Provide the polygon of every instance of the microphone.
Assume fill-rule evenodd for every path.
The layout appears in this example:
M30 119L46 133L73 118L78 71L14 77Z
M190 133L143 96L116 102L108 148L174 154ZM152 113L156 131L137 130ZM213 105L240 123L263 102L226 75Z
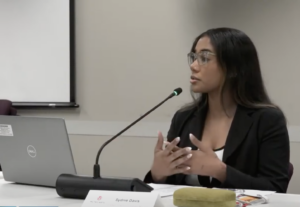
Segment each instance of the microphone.
M120 191L150 192L154 189L153 188L137 178L125 178L101 177L100 172L99 157L105 146L106 146L115 139L134 125L142 119L160 106L172 97L177 96L181 94L182 90L181 88L177 88L166 98L161 102L154 107L132 123L114 136L108 140L102 145L97 154L96 159L93 170L93 177L83 176L68 174L62 174L57 178L56 183L56 191L58 195L62 197L69 198L85 199L90 190L97 190Z

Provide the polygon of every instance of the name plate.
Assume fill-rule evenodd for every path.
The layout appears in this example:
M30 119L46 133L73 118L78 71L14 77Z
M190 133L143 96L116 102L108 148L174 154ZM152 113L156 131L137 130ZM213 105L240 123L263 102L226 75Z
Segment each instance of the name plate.
M138 192L116 191L108 191L94 190L90 190L82 206L83 207L97 207L101 206L110 207L163 207L160 196L158 193L152 192Z

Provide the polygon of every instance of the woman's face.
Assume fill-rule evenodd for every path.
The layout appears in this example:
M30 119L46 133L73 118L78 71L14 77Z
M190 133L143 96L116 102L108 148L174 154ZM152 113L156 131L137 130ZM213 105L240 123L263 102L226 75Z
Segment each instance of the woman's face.
M195 53L189 53L189 60L191 72L191 78L190 80L192 91L196 93L209 93L219 91L221 87L224 75L222 70L218 64L214 49L212 46L208 37L203 37L198 40L195 50Z

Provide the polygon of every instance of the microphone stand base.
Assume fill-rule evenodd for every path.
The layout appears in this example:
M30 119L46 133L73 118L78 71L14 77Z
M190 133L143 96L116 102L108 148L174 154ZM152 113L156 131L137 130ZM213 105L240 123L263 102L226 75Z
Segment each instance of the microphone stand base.
M137 178L104 178L102 177L96 178L85 176L74 175L68 174L63 174L58 177L56 184L56 190L58 195L62 197L68 198L85 199L90 190L94 190L117 191L125 191L146 192L152 192L153 188Z

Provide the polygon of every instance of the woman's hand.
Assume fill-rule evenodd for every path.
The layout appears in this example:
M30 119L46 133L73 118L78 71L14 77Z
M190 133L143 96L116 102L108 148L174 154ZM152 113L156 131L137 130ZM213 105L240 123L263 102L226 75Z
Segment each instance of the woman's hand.
M195 137L194 135L190 134L190 138L191 142L200 150L196 150L192 151L192 158L186 161L185 164L186 165L190 166L190 170L186 171L185 174L195 174L205 176L210 176L215 178L222 182L226 179L226 164L225 164L220 160L219 159L213 150Z
M152 177L155 182L163 182L166 178L166 177L174 174L187 172L190 168L189 166L179 167L180 165L188 160L192 157L191 150L191 148L177 148L177 144L178 144L180 139L178 138L174 139L171 143L167 145L165 149L163 149L164 140L163 136L160 131L158 135L158 140L155 148L154 155L154 160L152 165L151 170ZM178 149L175 151L173 150Z

